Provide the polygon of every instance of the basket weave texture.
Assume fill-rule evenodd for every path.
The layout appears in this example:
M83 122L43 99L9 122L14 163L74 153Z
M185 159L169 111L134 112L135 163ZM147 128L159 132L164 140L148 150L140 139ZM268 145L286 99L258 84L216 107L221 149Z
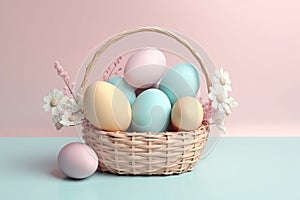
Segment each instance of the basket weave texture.
M201 126L197 130L191 131L167 132L159 133L143 132L145 133L127 132L109 132L101 130L93 126L86 120L82 125L83 138L86 144L90 146L97 153L99 161L99 171L122 175L166 175L179 174L190 171L194 168L203 153L208 136L210 131L208 122L203 121ZM167 30L154 27L145 27L131 30L119 34L110 39L100 48L96 52L90 63L88 64L81 87L82 91L85 91L91 72L97 61L108 48L123 38L136 33L143 32L153 32L165 35L172 38L179 43L188 49L198 62L205 77L208 91L211 84L208 72L199 54L188 42L171 32Z
M86 121L83 125L83 137L87 145L91 146L97 154L99 159L99 170L103 172L107 172L115 174L126 175L163 175L180 174L186 172L191 171L199 160L204 149L208 135L209 130L209 126L207 122L203 122L200 128L196 130L188 132L172 132L156 133L146 132L142 133L128 132L108 132L98 129Z

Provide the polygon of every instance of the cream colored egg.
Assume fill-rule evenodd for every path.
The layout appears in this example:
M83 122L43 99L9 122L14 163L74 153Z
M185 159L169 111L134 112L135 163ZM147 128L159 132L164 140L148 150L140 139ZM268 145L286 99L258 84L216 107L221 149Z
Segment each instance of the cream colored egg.
M192 97L184 97L177 100L172 109L171 115L171 119L172 125L175 130L179 130L188 131L194 130L200 127L202 123L203 117L203 109L201 104L196 98Z
M128 100L126 96L122 93L120 89L109 83L103 81L99 81L92 84L88 87L85 93L84 98L84 104L85 116L90 122L92 124L96 127L108 131L122 131L126 130L129 126L131 122L131 108Z

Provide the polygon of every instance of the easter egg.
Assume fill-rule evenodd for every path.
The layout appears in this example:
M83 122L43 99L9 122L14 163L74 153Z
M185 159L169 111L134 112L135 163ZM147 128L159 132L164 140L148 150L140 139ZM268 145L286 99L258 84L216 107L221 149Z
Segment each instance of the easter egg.
M173 127L176 131L179 130L190 131L199 128L202 123L203 117L203 109L201 104L196 98L190 97L183 97L178 100L173 106L171 114L171 122Z
M100 129L108 131L122 131L126 130L129 126L131 122L131 107L129 102L126 96L122 92L122 91L113 85L109 83L103 81L99 81L90 85L86 90L83 101L84 107L84 113L86 118L91 124Z
M168 97L172 105L176 102L179 98L187 96L195 97L200 87L200 76L198 71L193 65L186 63L181 63L183 64L178 64L168 70L162 78L159 87L159 89L163 91Z
M58 166L61 171L67 176L71 178L78 179L82 179L87 177L91 175L97 170L98 164L98 158L96 154L93 149L92 149L88 146L86 144L77 142L73 142L65 146L60 150L57 161Z
M125 94L129 101L131 105L132 105L136 98L135 92L135 88L134 88L127 83L122 77L116 76L111 78L106 81L114 85L118 88Z
M136 88L147 88L157 83L168 69L166 65L166 60L165 56L162 52L157 49L151 48L145 48L147 49L140 50L130 56L126 64L124 71L124 78L128 84Z
M137 98L132 107L132 119L131 130L138 132L161 132L166 131L169 124L170 119L171 105L167 96L161 91L157 89L148 89L140 94Z

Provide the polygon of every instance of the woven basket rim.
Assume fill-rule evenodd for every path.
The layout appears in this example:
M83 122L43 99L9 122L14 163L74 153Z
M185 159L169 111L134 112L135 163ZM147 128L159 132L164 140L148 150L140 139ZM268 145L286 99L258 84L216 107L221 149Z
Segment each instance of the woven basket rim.
M196 130L187 131L181 130L183 131L171 131L173 130L167 131L169 130L162 132L136 132L118 131L108 131L101 129L98 128L93 125L86 119L85 119L82 124L83 127L87 127L102 134L111 135L120 135L124 134L128 136L141 136L152 135L150 136L157 135L163 135L167 136L168 135L172 135L182 133L196 133L199 131L197 130L204 129L205 127L206 131L210 126L210 124L208 121L204 120L203 119L202 123L199 128L195 129Z

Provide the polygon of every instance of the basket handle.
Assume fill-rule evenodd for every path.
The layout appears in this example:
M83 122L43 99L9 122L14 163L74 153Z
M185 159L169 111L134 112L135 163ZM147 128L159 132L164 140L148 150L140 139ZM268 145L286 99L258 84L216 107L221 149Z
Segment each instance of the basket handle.
M208 71L201 58L199 54L187 41L173 33L167 30L156 27L142 27L140 28L134 29L126 31L116 35L110 39L102 46L96 52L90 63L88 65L86 69L83 81L81 85L81 87L85 92L86 87L90 74L96 63L100 57L109 47L117 42L123 38L124 38L130 35L141 32L154 32L168 36L172 38L181 44L189 50L190 52L195 58L200 65L206 79L208 92L210 91L209 87L211 86L211 82Z

